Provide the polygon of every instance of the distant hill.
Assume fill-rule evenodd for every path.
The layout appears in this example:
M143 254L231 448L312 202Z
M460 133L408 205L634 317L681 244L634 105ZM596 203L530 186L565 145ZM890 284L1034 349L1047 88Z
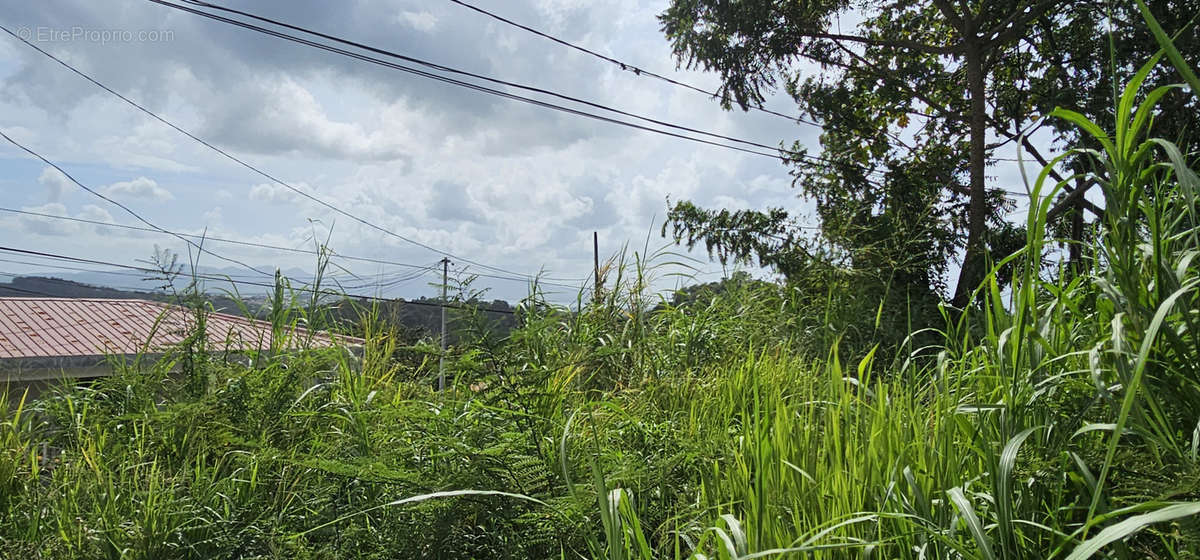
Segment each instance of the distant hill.
M53 272L53 278L95 287L100 286L126 291L139 292L153 291L162 281L152 281L144 276L119 272L94 270L74 272L60 271ZM230 283L221 281L221 278L230 277L236 279L246 274L245 270L230 267L222 268L202 266L196 269L197 274L208 277L206 289L213 292L234 287ZM296 268L281 270L282 274L294 282L312 282L312 274ZM250 285L240 285L243 291L257 296L268 292L269 288ZM177 286L181 286L188 281L188 272L180 276ZM31 276L43 276L48 273L32 273ZM268 278L265 282L271 282Z
M0 297L42 297L112 299L140 299L168 302L174 300L173 295L161 290L129 290L88 284L59 278L36 276L19 276L6 283L0 283ZM240 314L239 306L229 297L215 296L210 299L215 309L221 312Z
M404 329L411 340L432 335L440 330L441 310L436 299L369 301L358 297L330 304L330 310L339 322L347 326L355 324L364 310L374 309L381 320ZM0 297L46 297L112 299L141 299L166 302L175 301L174 295L162 290L135 290L96 285L58 278L38 276L20 276L0 285ZM496 300L491 302L471 302L481 310L484 323L495 332L506 333L517 325L515 309L506 301ZM217 312L243 315L242 306L230 297L210 294L209 301ZM261 316L266 308L266 300L260 296L242 300L244 304L253 312ZM453 309L448 314L451 332L464 324L464 311Z

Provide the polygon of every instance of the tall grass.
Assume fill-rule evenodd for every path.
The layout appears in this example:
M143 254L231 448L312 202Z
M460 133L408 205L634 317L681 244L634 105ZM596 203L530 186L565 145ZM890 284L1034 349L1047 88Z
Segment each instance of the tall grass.
M591 434L577 434L579 441L616 434L584 459L610 475L597 493L617 487L644 501L640 526L657 526L653 553L622 540L608 544L610 557L657 557L682 553L727 558L795 554L813 558L875 555L892 558L1083 558L1102 553L1128 557L1181 557L1197 553L1198 474L1197 329L1197 178L1180 148L1150 135L1155 105L1171 88L1142 93L1139 87L1158 59L1138 71L1118 100L1111 133L1069 111L1055 112L1095 138L1105 151L1070 154L1093 159L1106 208L1100 239L1083 274L1044 274L1045 218L1060 186L1049 181L1049 168L1033 179L1026 248L996 263L1019 271L1006 295L993 272L979 290L979 306L948 314L935 360L916 360L900 371L877 371L872 351L845 365L835 343L825 361L789 359L785 343L743 344L738 353L699 371L677 368L671 379L619 392L620 407L604 407L588 416ZM637 431L668 432L669 445L650 444L651 454L628 458L607 449L646 448ZM674 494L662 511L657 510L663 492ZM686 313L667 324L689 321ZM650 472L657 484L641 479Z
M453 389L436 394L420 376L429 370L395 361L397 336L365 313L365 349L315 348L286 338L293 326L328 324L320 304L279 281L269 312L277 342L247 362L211 354L202 344L185 345L156 364L138 361L91 385L59 388L32 400L13 394L0 402L0 558L896 558L1196 558L1200 553L1200 371L1197 177L1182 149L1153 136L1154 102L1175 90L1140 91L1157 58L1135 75L1116 103L1116 122L1102 126L1065 111L1055 113L1093 136L1104 150L1063 155L1091 158L1107 209L1083 271L1046 270L1045 218L1059 188L1046 170L1031 178L1026 248L997 261L995 270L1015 270L1008 290L991 274L969 310L943 310L944 323L924 328L901 350L861 342L903 312L877 302L825 297L808 287L743 281L727 283L721 293L671 301L649 291L661 254L611 262L607 290L575 312L549 305L535 293L519 309L520 329L500 341L462 316L460 344L450 352ZM855 334L828 328L828 318L863 309L837 323L865 325ZM183 379L169 371L186 363Z

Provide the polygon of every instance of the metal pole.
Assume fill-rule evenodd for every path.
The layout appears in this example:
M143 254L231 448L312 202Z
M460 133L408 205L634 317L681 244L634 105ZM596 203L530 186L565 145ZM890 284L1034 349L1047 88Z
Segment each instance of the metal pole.
M439 361L439 372L437 388L440 391L444 390L446 385L444 368L445 364L445 356L447 348L447 339L446 326L447 322L446 315L448 276L448 267L451 261L447 258L442 259L443 269L443 278L441 304L441 334L440 338L441 354Z

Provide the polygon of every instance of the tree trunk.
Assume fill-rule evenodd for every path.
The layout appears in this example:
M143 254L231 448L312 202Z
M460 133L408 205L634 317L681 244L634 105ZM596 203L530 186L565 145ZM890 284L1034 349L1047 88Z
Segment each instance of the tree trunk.
M1081 194L1075 202L1072 211L1071 240L1072 242L1069 247L1069 269L1074 276L1082 275L1083 271L1082 249L1084 226L1084 199ZM1076 189L1082 189L1087 185L1083 179L1079 179L1076 183Z
M986 140L987 129L985 96L986 90L982 53L977 37L969 36L964 42L967 85L971 103L969 115L970 150L969 169L970 180L968 218L968 237L963 263L952 302L954 306L964 310L970 303L971 295L983 280L985 271L985 245L987 211L985 187Z

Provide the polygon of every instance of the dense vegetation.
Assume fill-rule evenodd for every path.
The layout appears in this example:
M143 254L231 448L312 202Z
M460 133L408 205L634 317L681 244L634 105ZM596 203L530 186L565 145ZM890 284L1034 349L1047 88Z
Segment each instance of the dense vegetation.
M728 259L754 259L795 281L804 281L815 261L831 260L858 273L858 283L877 291L900 285L908 298L937 300L939 288L952 290L954 305L962 308L987 271L987 255L1007 255L1025 243L1024 225L1008 218L1023 197L1019 181L995 176L990 168L1021 147L1026 161L1048 164L1045 139L1054 138L1059 146L1102 149L1091 136L1065 120L1043 118L1057 107L1073 110L1097 122L1111 122L1114 91L1160 48L1141 10L1155 13L1183 53L1200 53L1200 27L1192 25L1200 7L1196 0L1113 1L1109 0L817 0L672 0L659 19L680 63L719 75L725 106L755 107L776 90L788 94L801 118L821 125L820 148L797 142L783 153L807 208L814 208L821 235L809 235L812 219L789 208L702 208L687 200L678 202L667 215L675 238L694 244L702 241L715 256ZM1095 189L1089 157L1069 155L1055 166L1054 178L1063 182L1043 225L1065 240L1072 261L1079 261L1103 210L1084 194ZM1160 100L1171 118L1156 125L1161 136L1194 147L1200 139L1200 105L1192 96L1174 95ZM1178 77L1166 67L1152 70L1146 79L1149 89L1176 82Z
M1079 268L1050 265L1045 220L1061 184L1044 171L1029 180L1033 201L1021 250L996 260L964 310L939 306L940 323L926 328L886 295L857 289L852 271L822 270L824 284L777 284L741 278L667 300L648 293L655 258L614 264L607 291L575 313L532 297L522 303L519 328L504 336L478 315L459 318L473 338L460 341L447 363L456 380L445 393L429 390L430 363L397 359L396 338L366 314L367 347L266 354L250 366L225 361L189 343L159 363L116 367L112 377L29 400L12 394L0 416L0 556L7 558L881 558L1197 558L1200 554L1200 253L1199 178L1178 146L1154 136L1155 101L1182 91L1139 87L1158 59L1138 73L1117 101L1116 121L1098 125L1071 111L1056 112L1103 148L1089 153L1106 210ZM280 328L306 320L303 293L292 306L276 299L268 315ZM1169 48L1172 62L1199 92L1200 82ZM1000 270L1012 270L1004 290Z

